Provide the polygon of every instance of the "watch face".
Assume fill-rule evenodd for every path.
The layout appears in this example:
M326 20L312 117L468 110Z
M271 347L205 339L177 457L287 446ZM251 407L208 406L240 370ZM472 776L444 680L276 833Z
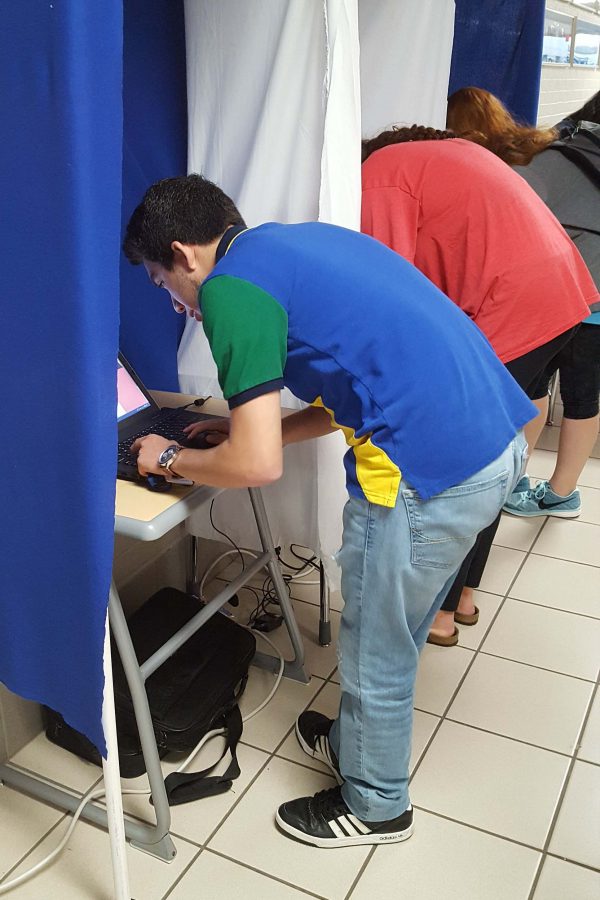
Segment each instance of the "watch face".
M179 450L179 447L175 445L171 445L164 450L160 455L158 459L158 462L161 467L167 466L166 465L173 456L177 454Z

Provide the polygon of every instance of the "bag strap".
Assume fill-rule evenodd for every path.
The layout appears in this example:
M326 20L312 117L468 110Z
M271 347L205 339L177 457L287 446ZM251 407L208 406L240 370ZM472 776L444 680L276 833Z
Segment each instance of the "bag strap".
M242 734L243 723L239 707L237 704L225 714L226 744L223 752L215 764L201 771L194 773L171 773L164 779L167 797L170 807L206 797L218 795L227 791L231 788L233 780L241 774L237 758L236 749ZM220 776L210 776L210 774L229 751L231 755L231 761L226 771Z
M561 222L561 224L565 230L570 229L574 231L581 231L592 234L600 236L600 229L594 229L587 227L572 225Z

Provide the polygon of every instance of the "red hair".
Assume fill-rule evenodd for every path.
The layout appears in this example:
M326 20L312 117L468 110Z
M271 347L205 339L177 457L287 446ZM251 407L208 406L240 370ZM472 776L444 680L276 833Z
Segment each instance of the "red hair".
M475 142L485 147L509 165L528 165L535 156L559 137L556 129L542 129L518 124L500 100L486 90L474 87L457 90L448 100L447 126L459 136Z

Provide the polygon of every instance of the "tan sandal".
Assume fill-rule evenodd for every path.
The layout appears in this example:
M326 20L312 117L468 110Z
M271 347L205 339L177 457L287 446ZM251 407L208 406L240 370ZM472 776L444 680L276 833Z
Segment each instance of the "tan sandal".
M479 610L477 606L474 606L475 612L471 614L464 614L457 611L454 614L454 621L459 624L465 626L471 626L477 624L479 617Z
M446 647L455 646L458 642L459 634L459 630L455 627L452 635L439 635L430 631L426 641L427 643L439 646Z

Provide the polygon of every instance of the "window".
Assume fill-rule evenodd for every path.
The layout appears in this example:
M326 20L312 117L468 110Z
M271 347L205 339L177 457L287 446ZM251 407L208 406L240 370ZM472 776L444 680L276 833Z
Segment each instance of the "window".
M573 17L552 10L546 9L545 15L542 57L542 62L567 65L570 63L571 47L571 40L573 28Z
M597 67L599 59L600 37L600 25L595 24L577 19L574 45L573 60L573 65L582 66Z
M573 0L573 4L588 10L588 11L593 12L600 14L600 0Z

